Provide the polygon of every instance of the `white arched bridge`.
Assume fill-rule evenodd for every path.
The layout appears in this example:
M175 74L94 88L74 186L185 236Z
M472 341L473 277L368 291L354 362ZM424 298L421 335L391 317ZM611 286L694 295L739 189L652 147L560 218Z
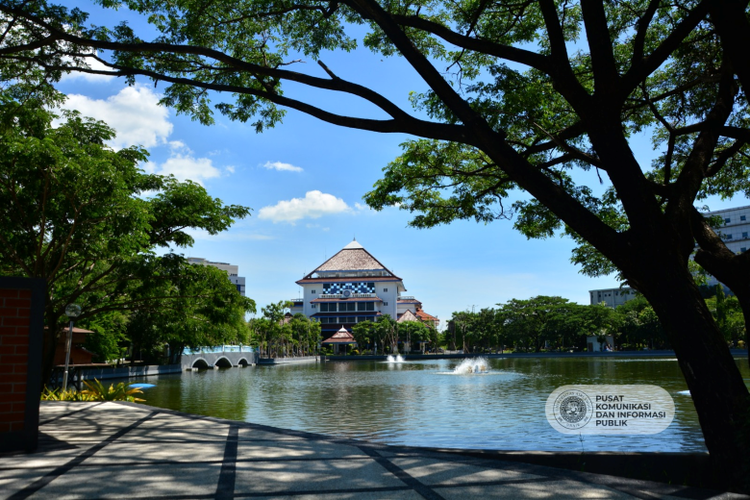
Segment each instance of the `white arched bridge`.
M257 364L259 357L258 351L249 346L237 345L222 345L224 346L206 347L195 349L185 349L181 357L181 364L182 370L201 369L212 369L226 367L243 367Z

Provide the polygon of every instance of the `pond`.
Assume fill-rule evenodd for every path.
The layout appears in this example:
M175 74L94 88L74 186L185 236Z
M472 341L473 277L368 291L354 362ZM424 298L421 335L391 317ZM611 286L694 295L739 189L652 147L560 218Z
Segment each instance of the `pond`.
M479 373L454 373L462 359L439 359L392 363L376 361L337 362L248 367L193 372L147 379L156 386L144 390L145 404L186 412L285 428L401 445L473 449L564 451L677 452L702 452L706 450L693 404L675 358L591 357L544 357L540 358L497 358L487 360L487 371ZM552 390L567 384L655 384L665 389L675 401L675 418L667 429L656 435L588 436L563 435L554 430L545 418L545 403ZM750 379L747 358L737 358L737 363L746 381Z

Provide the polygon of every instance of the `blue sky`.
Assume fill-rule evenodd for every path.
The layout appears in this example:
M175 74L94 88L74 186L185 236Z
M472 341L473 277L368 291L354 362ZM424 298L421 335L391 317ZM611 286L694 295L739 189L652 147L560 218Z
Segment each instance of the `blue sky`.
M572 242L562 236L545 240L527 240L512 229L512 221L500 221L487 225L463 222L426 230L406 228L410 215L394 208L376 212L365 207L362 196L373 187L383 167L400 153L399 144L410 137L403 135L378 134L335 127L290 110L281 126L256 135L251 125L232 122L217 114L215 126L205 127L156 104L163 89L144 80L131 88L121 79L70 75L58 87L70 97L66 106L108 123L119 132L112 147L140 144L152 153L145 170L200 181L211 195L227 203L252 207L252 217L237 222L228 232L215 236L195 232L195 246L177 251L186 255L237 264L247 283L247 295L257 301L258 308L275 301L297 298L301 289L294 283L356 238L373 256L403 279L408 293L423 302L424 309L446 323L452 312L490 307L513 298L523 299L538 295L558 295L579 303L589 303L588 290L618 286L614 277L586 278L569 261ZM423 91L425 86L402 61L357 50L348 54L325 54L322 59L339 77L370 85L403 107L408 107L409 91ZM315 94L290 86L285 91L288 96L313 101L331 111L353 111L361 116L380 117L368 107L337 95ZM326 76L314 61L308 59L293 68L298 71ZM646 160L652 155L647 138L640 137L634 142L637 153ZM747 204L746 200L727 202L711 200L710 209ZM598 182L594 174L585 174L593 184Z

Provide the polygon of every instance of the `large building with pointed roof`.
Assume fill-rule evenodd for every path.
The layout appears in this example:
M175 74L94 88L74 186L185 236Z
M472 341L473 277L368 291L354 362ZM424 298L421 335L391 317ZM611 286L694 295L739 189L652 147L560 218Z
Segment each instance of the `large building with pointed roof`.
M421 310L421 303L413 297L401 295L406 291L403 280L383 265L355 240L296 283L303 288L302 298L292 300L291 314L301 313L320 322L324 339L331 337L343 327L350 332L356 323L364 321L375 321L379 316L387 314L397 321L407 310L414 316L436 328L439 320Z

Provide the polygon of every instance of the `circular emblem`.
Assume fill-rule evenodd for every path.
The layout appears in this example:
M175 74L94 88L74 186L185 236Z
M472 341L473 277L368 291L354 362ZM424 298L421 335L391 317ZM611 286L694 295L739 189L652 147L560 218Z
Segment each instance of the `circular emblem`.
M351 296L351 291L349 290L344 290L343 292L343 296L348 298L349 297Z
M587 410L583 399L574 395L572 395L565 398L560 405L560 416L566 421L572 423L576 423L582 420L586 416Z
M553 406L553 411L554 417L557 423L564 428L573 430L582 428L590 421L593 415L593 405L590 398L585 392L578 390L567 390L558 395Z

